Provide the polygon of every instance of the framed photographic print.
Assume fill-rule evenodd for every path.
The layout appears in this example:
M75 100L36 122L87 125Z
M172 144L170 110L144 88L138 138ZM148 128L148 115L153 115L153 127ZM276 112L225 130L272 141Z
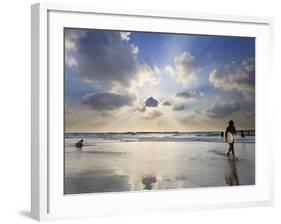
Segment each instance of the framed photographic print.
M269 205L273 200L272 179L272 152L270 132L267 128L271 118L267 100L270 88L272 36L273 19L267 18L233 16L178 12L97 9L93 7L41 3L32 5L32 216L40 220L63 218L88 217L188 210L196 209Z

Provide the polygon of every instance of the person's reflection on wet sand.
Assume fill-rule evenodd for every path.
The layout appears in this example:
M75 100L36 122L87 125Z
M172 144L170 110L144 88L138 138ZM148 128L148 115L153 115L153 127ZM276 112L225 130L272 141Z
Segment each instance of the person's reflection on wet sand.
M142 179L142 183L144 186L144 188L142 189L147 190L151 190L156 182L157 182L157 178L155 176L149 175L145 175L147 176L143 176Z
M227 160L227 162L228 167L227 171L225 175L226 184L232 186L234 186L239 185L239 181L237 173L236 164L237 160L235 159L231 159Z

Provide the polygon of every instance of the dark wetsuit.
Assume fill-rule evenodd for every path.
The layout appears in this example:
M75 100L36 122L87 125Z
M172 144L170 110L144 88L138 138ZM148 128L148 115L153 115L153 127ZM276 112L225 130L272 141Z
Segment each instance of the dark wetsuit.
M84 142L80 141L76 143L76 147L78 148L82 148L83 144L83 143Z

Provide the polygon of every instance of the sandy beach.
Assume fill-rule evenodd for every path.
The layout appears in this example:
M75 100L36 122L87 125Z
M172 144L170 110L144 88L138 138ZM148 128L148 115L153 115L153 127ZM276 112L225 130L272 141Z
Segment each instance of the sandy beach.
M161 142L157 141L145 142L133 141L131 142L98 142L93 145L85 146L81 151L73 146L67 146L65 153L65 185L64 194L71 194L109 192L172 189L225 186L246 185L251 185L255 184L255 143L236 143L235 147L236 159L227 159L226 154L228 147L227 143L219 142Z

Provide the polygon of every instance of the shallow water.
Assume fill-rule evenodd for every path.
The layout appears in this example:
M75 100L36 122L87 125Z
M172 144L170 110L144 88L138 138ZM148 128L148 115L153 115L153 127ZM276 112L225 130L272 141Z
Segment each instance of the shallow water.
M227 143L213 142L180 142L142 141L130 141L126 142L114 141L100 141L92 143L81 150L74 148L73 139L67 139L65 153L65 194L130 191L149 190L172 189L199 187L207 187L237 185L251 185L255 184L255 143L236 143L235 146L236 159L227 159L226 154L228 147Z

